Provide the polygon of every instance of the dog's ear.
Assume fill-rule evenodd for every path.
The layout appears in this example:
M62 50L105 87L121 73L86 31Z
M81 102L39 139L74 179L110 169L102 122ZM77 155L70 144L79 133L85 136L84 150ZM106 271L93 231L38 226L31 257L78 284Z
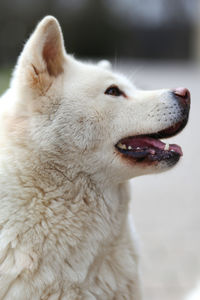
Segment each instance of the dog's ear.
M112 66L110 62L107 60L102 60L98 62L98 66L99 66L105 69L110 70L111 70Z
M38 86L42 89L46 84L54 78L59 76L63 71L65 60L66 52L65 54L64 43L63 38L59 23L55 18L51 16L47 16L40 22L31 36L27 42L21 54L17 65L16 72L16 77L19 77L20 82L24 82L28 85L34 87Z

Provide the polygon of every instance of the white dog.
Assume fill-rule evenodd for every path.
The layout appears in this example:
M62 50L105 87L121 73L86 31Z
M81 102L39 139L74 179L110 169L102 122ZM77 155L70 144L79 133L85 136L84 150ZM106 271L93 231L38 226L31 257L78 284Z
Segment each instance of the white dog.
M177 162L182 154L180 146L166 144L158 140L158 137L169 137L179 132L187 123L190 101L189 90L182 88L171 90L143 91L137 89L124 77L111 71L108 63L102 62L96 65L79 62L65 52L62 34L56 18L48 16L41 21L26 44L17 64L9 90L1 97L0 119L0 300L69 300L88 299L111 300L128 299L137 300L141 299L137 249L135 237L129 227L128 214L129 194L127 188L127 180L138 175L166 170Z

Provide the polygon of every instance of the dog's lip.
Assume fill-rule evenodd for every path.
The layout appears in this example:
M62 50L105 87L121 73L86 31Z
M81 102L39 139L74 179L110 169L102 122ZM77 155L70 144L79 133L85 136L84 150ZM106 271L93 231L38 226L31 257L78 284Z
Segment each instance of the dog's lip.
M124 151L135 152L135 157L142 155L143 154L138 154L142 152L145 157L145 153L148 154L153 155L157 153L159 151L167 153L168 152L174 152L181 156L183 155L181 147L175 144L168 144L163 142L158 139L153 138L149 136L141 135L143 136L129 137L125 138L121 140L116 144L116 148L122 152L124 153Z
M187 118L184 118L184 119L174 124L173 125L155 133L145 134L148 135L150 137L158 139L161 138L168 138L174 136L180 132L186 126L187 122Z
M182 148L178 145L165 143L159 140L159 138L167 138L175 135L179 132L184 128L186 123L188 123L183 120L174 124L174 125L152 134L153 133L143 135L131 136L126 137L119 140L115 146L120 153L127 157L138 160L142 160L147 159L151 161L159 161L169 159L174 156L179 157L183 155Z

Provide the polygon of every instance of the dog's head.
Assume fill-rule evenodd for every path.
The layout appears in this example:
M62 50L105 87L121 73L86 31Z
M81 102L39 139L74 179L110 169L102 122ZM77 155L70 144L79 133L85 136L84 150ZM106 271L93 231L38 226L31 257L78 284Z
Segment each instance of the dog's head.
M8 119L12 127L12 136L16 143L25 145L32 151L40 153L48 153L47 157L52 157L68 165L98 177L99 175L106 180L112 179L122 181L137 175L163 170L174 165L179 159L182 154L181 148L176 145L167 145L157 139L166 138L177 134L187 123L190 104L189 90L185 89L146 91L139 90L128 80L124 76L114 73L107 62L102 62L98 64L83 63L76 60L65 52L62 34L57 20L52 17L46 17L39 24L26 44L17 64L11 85L12 95L15 95L12 110Z

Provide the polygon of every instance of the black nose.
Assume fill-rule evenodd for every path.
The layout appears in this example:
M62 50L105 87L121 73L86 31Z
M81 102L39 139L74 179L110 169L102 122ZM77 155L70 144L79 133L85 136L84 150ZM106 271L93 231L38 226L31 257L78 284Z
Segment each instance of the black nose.
M184 108L185 109L189 109L190 107L190 93L188 89L186 88L181 87L177 88L173 90L173 94L174 94L176 98L179 102Z

